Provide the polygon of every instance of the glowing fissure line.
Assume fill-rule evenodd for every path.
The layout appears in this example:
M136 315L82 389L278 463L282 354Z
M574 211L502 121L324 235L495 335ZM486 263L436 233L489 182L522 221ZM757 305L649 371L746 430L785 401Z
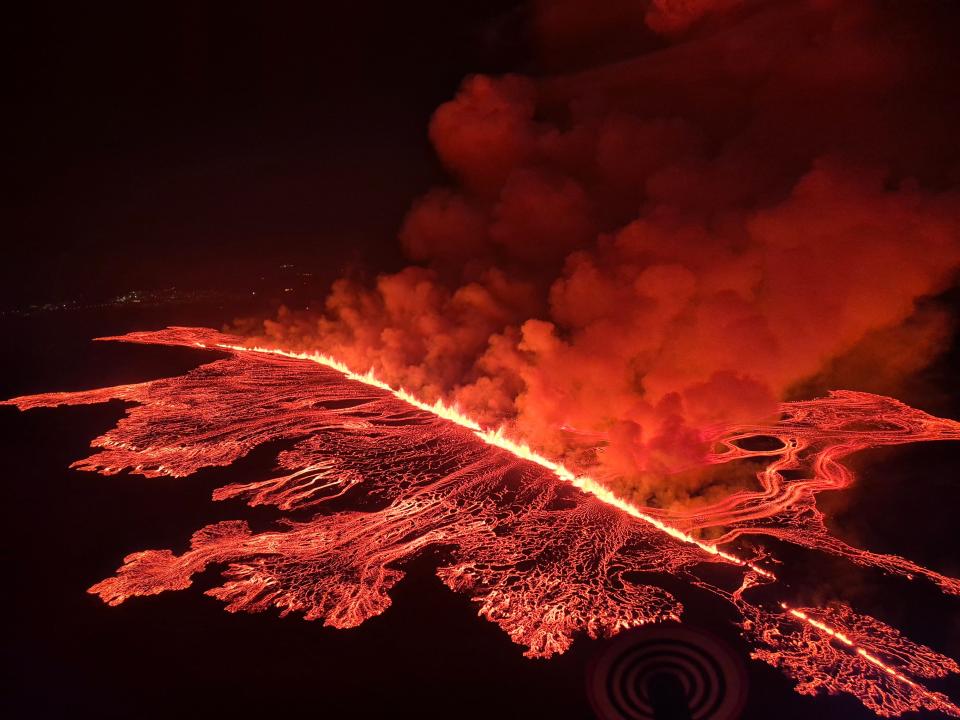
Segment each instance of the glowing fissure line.
M424 411L473 431L475 435L487 444L501 448L521 459L535 463L553 472L556 477L639 520L650 525L680 541L697 546L702 550L733 564L747 568L766 578L775 579L773 573L734 555L719 549L715 544L706 543L642 511L590 477L576 474L562 464L551 460L531 449L527 444L513 440L505 435L502 427L492 430L483 428L478 422L465 415L457 407L447 405L440 400L432 404L426 403L402 388L396 389L376 376L372 368L364 374L356 373L344 363L330 356L320 353L296 352L258 346L250 347L217 342L216 347L237 351L262 353L315 362L340 372L348 378L389 392L399 399ZM207 347L202 342L196 346Z
M183 477L202 467L228 465L257 445L274 438L301 438L279 466L295 470L292 475L220 488L213 498L246 497L249 505L269 504L288 510L325 500L327 489L340 487L343 494L363 476L338 476L318 489L323 473L316 470L332 450L283 421L288 417L313 425L356 430L336 408L329 413L296 402L275 412L256 400L285 397L309 376L309 368L242 361L245 352L328 366L339 377L379 389L379 393L471 432L458 435L438 425L434 430L452 443L449 449L468 453L463 439L473 437L518 459L538 464L558 480L635 519L721 561L746 568L739 588L731 592L692 573L697 555L667 546L637 562L638 571L684 571L693 583L728 600L740 611L744 636L758 648L752 657L784 670L804 694L847 692L882 717L924 708L960 718L960 709L943 693L931 691L909 677L936 678L960 671L957 662L907 638L875 618L857 615L843 602L824 608L791 607L781 602L771 608L745 600L742 593L774 575L721 549L723 538L708 544L644 511L597 483L507 437L504 429L488 430L453 406L426 403L404 389L394 389L370 371L361 375L331 356L217 342L225 338L201 329L171 328L162 332L136 333L111 339L229 350L235 357L168 381L18 397L0 403L25 409L123 400L134 403L126 421L91 444L105 449L72 466L111 475L128 467L150 478L163 474ZM193 534L190 551L178 556L170 550L148 550L128 555L116 574L88 589L113 606L135 596L186 588L194 575L212 564L227 563L226 582L207 593L228 602L228 610L262 611L270 605L339 627L352 627L381 612L391 603L387 592L404 574L386 567L435 538L432 513L403 496L401 487L392 507L397 517L382 514L316 515L295 532L255 533L241 520L214 523ZM586 628L592 638L656 620L679 619L680 601L651 585L625 596L607 595L609 577L597 574L582 578L598 591L580 602L581 566L546 567L543 575L518 588L500 534L487 537L488 509L481 504L465 517L443 517L457 534L460 559L479 552L483 561L437 568L446 585L483 603L480 614L499 625L533 657L549 657L568 648L576 631ZM839 391L824 399L801 403L782 424L715 428L728 446L741 437L770 434L790 439L791 449L767 469L769 473L799 459L799 451L821 437L830 442L815 454L817 478L797 487L847 487L854 478L836 460L863 446L957 437L958 423L929 416L887 397ZM879 427L859 442L839 444L847 417L884 416L888 410L897 433ZM387 432L386 458L433 459L445 453L438 445L408 456L401 440L422 436L422 429L406 426ZM864 564L926 573L953 594L958 582L893 556L879 556L847 547L849 554L864 552ZM390 480L377 471L378 461L348 446L345 455L373 472L374 493ZM800 526L787 540L812 549L819 547L823 528ZM603 542L619 541L623 527L593 516L584 520L602 525ZM516 525L518 541L541 537L537 516ZM391 531L398 516L423 530L410 542ZM331 378L317 380L339 397L363 398ZM354 588L357 568L365 572L372 565L379 567L378 579ZM484 459L502 480L512 466L493 456ZM792 491L776 505L780 512L803 495ZM374 415L394 417L398 409L383 406ZM238 397L247 403L243 417L235 417ZM361 544L343 557L340 542ZM362 531L377 534L384 533L365 544ZM321 540L344 535L333 547ZM549 485L535 484L537 493L549 492ZM192 437L197 426L214 430ZM248 385L263 377L262 388ZM609 563L595 569L609 573Z
M502 427L492 430L487 429L455 407L447 405L440 400L432 404L426 403L402 388L396 389L376 376L372 368L364 374L356 373L343 362L325 354L296 352L258 346L248 347L217 342L216 347L241 352L255 352L314 362L338 371L348 378L383 390L412 406L470 430L485 443L505 450L517 457L537 464L553 472L557 478L651 526L682 542L695 545L706 552L738 566L746 567L765 578L776 579L771 572L720 549L714 544L706 543L645 513L588 476L576 474L562 464L540 455L526 444L513 440L505 435ZM861 647L857 646L848 636L811 617L804 612L790 608L786 603L779 603L786 613L845 645L883 672L931 696L930 692ZM196 342L198 347L207 347L204 343Z
M864 649L858 646L843 633L832 628L801 611L791 608L785 603L781 603L781 607L792 616L805 622L814 628L838 640L869 662L891 676L900 680L929 694L927 690Z

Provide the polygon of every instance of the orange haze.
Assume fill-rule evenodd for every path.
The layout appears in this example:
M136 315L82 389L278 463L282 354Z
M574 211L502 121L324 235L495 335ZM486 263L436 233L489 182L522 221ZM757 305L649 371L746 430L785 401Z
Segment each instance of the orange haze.
M863 370L862 386L878 391L931 360L948 333L949 315L926 299L951 286L960 260L960 123L947 35L935 19L935 4L813 0L755 3L732 0L655 0L651 3L559 0L534 3L531 32L537 49L538 71L527 76L467 77L455 98L436 109L428 132L451 181L413 202L398 236L413 264L368 286L345 279L335 282L322 313L287 313L248 331L262 344L324 351L429 400L453 401L486 425L504 422L534 448L629 486L642 501L669 502L703 490L686 472L681 488L667 476L696 465L706 451L700 431L711 424L757 420L771 413L791 389L841 360Z

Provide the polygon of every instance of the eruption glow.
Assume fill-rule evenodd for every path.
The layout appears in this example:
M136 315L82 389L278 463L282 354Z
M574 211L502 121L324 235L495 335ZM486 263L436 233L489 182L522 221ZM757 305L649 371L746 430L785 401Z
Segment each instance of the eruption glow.
M423 402L402 388L396 389L378 379L372 369L361 376L337 360L321 353L305 353L258 347L218 343L216 347L238 351L248 351L271 354L319 363L343 373L346 377L388 391L400 400L471 430L486 443L503 449L520 458L537 464L551 471L561 480L640 520L681 541L695 545L706 552L738 565L743 565L766 577L773 577L770 572L719 549L715 544L703 542L641 511L590 477L576 474L560 463L555 462L534 451L525 443L516 441L506 436L502 428L486 429L454 407L449 406L438 400L432 405Z
M149 550L129 554L116 575L90 588L108 603L190 586L192 576L212 564L226 564L225 583L206 592L226 602L228 610L298 612L336 627L355 626L390 606L389 590L403 577L402 564L429 546L445 548L446 558L436 572L451 589L469 594L480 606L479 613L500 626L534 658L565 651L578 631L601 637L644 623L679 619L683 607L670 593L645 581L644 572L669 573L728 600L742 613L745 635L756 647L755 655L797 680L799 693L848 692L882 717L925 708L960 717L960 710L945 695L924 688L917 680L960 671L955 661L903 637L895 629L836 602L823 609L762 606L745 598L753 587L775 581L760 555L746 559L720 548L745 535L765 535L908 577L925 576L947 593L960 595L960 582L901 558L856 549L829 535L815 501L818 491L848 487L854 477L839 460L862 448L923 440L960 439L960 423L933 417L886 397L843 391L822 399L781 405L781 418L767 425L715 427L706 440L723 449L708 459L717 464L748 457L769 458L757 491L743 491L692 513L672 513L633 506L604 487L442 403L429 404L326 356L243 346L241 339L204 329L174 328L113 338L122 341L219 349L229 355L179 377L89 391L28 396L5 401L22 409L120 399L134 404L116 427L92 443L101 451L74 466L110 475L125 470L146 476L187 476L204 467L229 465L263 443L284 439L294 444L277 457L283 473L260 481L222 486L213 496L297 512L329 503L325 511L287 519L279 529L254 534L244 521L223 521L195 532L189 551ZM745 438L772 436L783 446L778 450L746 450ZM724 582L702 571L711 565L731 568ZM721 534L711 543L699 538L706 530Z

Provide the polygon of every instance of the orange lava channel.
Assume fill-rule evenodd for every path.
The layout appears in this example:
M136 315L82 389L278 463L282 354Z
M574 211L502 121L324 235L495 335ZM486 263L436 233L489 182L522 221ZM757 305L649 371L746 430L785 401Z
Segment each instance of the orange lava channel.
M773 573L733 554L723 551L714 544L704 542L643 512L589 476L578 475L562 464L554 461L536 452L525 443L514 440L505 435L502 427L493 430L487 429L455 407L438 400L433 404L426 403L402 388L396 389L376 376L372 368L363 374L356 373L341 361L322 353L296 352L258 346L250 347L220 343L215 346L231 350L272 354L290 358L311 361L336 370L348 378L389 392L402 401L470 430L485 443L503 449L519 458L535 463L551 471L561 480L680 541L697 546L703 551L733 564L747 568L768 579L775 579ZM202 342L196 346L206 347Z
M844 634L811 617L802 611L790 608L786 603L781 603L781 607L792 616L805 622L812 627L849 647L866 660L889 675L918 688L917 684L864 649L858 646Z
M524 443L508 438L502 427L492 430L484 427L455 407L438 400L432 404L424 402L403 388L395 388L377 377L372 368L361 375L339 360L319 352L297 352L273 348L217 343L215 347L233 351L261 353L314 362L338 371L348 378L388 392L408 404L470 430L485 443L503 449L517 457L537 464L551 471L559 479L682 542L696 546L707 553L735 565L747 568L767 579L775 580L774 573L719 548L716 544L706 543L681 530L645 513L589 476L576 474L567 467L540 454ZM786 603L779 603L785 613L843 644L888 675L931 697L935 695L863 648L858 646L843 632L836 630L800 611L789 607ZM196 342L197 347L207 347L204 343Z

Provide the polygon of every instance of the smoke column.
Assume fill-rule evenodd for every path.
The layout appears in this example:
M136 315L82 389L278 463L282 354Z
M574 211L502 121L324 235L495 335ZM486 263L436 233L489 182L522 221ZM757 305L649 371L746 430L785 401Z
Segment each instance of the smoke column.
M578 0L534 2L529 25L536 58L527 74L467 77L455 97L435 110L428 133L451 181L414 201L398 234L412 265L367 285L345 278L334 284L321 313L292 313L240 327L263 345L324 351L431 401L444 399L491 426L503 423L538 450L591 473L638 503L671 507L724 495L729 488L710 474L682 471L705 464L708 428L719 423L759 422L813 382L885 393L933 358L950 332L949 315L929 298L951 286L960 260L960 163L956 127L960 126L950 36L936 3L807 0L772 3L720 0L591 3Z

